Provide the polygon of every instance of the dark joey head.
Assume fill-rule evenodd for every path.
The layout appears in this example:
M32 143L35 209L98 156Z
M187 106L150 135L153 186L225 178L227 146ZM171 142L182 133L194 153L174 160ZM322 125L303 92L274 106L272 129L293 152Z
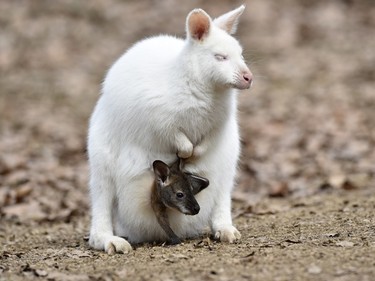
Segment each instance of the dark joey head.
M161 202L167 207L176 209L182 213L188 215L195 215L199 213L200 207L194 196L196 194L208 186L208 180L201 177L186 173L181 171L181 163L178 159L173 165L169 166L160 160L156 160L153 164L158 195Z
M189 181L190 187L193 193L193 195L195 195L204 189L209 185L209 181L208 179L188 172L184 172L182 171L183 167L183 160L179 158L178 157L177 161L172 164L170 168L173 175L174 174L181 176L179 177L184 177L184 180Z

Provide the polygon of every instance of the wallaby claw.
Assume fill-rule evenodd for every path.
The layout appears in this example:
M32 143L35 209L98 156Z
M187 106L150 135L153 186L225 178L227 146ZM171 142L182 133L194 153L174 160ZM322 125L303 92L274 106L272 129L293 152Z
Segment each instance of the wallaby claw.
M177 154L179 158L186 159L190 158L192 156L193 152L192 148L191 150L179 150Z
M106 243L105 247L105 251L110 255L112 255L116 253L126 254L132 251L132 247L129 243L129 242L124 239L120 237L114 236L112 236Z
M240 240L241 236L240 232L233 226L227 226L216 231L215 235L215 239L217 239L221 241L222 242L233 243L238 240Z

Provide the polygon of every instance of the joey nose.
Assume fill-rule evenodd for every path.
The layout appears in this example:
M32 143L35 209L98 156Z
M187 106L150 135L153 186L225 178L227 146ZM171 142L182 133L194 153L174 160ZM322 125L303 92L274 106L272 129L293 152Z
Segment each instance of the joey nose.
M194 215L198 214L200 210L200 206L198 204L194 206L192 211L192 215Z

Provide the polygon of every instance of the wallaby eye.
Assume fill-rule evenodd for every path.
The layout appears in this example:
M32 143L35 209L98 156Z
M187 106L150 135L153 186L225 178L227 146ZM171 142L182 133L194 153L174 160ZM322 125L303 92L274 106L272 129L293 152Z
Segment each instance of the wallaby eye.
M219 54L215 54L215 58L219 61L224 61L228 59L228 57L224 55Z
M176 194L177 198L181 198L180 199L184 197L184 193L180 192L177 192Z

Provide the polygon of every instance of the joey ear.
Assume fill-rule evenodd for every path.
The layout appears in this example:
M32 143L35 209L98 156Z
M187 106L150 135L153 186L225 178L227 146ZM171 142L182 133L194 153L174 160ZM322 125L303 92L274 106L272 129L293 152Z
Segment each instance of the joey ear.
M183 167L184 167L184 163L183 159L177 156L178 157L176 161L171 165L170 170L172 171L179 172L177 171L182 171Z
M204 189L209 185L209 180L203 177L197 176L198 175L189 174L188 177L189 175L190 182L192 186L193 190L192 191L194 195L195 195Z
M228 33L232 35L236 33L239 20L239 19L243 12L245 8L245 4L236 9L222 15L214 20L213 23L218 27L222 29Z
M204 10L200 9L194 9L188 14L186 24L186 28L188 36L195 40L199 41L203 41L208 35L210 30L211 23L211 19L210 17Z
M158 160L157 160L153 162L153 169L156 177L162 181L162 182L166 182L170 174L170 170L167 164L162 161Z

